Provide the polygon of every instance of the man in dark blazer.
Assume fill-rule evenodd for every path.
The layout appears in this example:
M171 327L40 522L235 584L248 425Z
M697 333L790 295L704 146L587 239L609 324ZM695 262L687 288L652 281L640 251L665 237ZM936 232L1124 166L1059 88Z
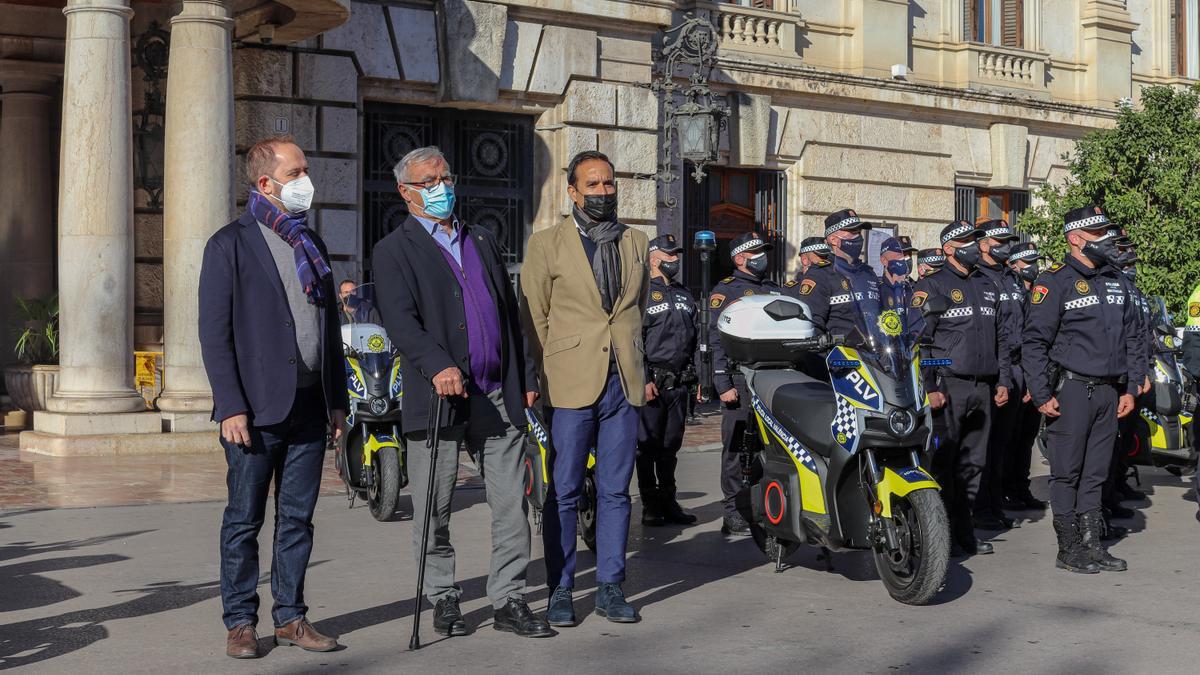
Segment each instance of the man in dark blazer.
M451 500L457 478L459 446L465 444L485 480L487 500L492 513L492 550L487 592L495 610L494 628L528 638L555 635L546 622L532 614L524 599L526 572L530 555L530 536L523 486L522 445L526 406L532 406L538 395L534 373L526 356L515 295L495 238L487 229L460 222L454 215L454 177L441 151L431 146L410 151L394 168L399 192L412 215L374 247L373 260L378 308L387 333L400 353L404 393L402 421L406 434L414 514L412 533L415 557L419 561L431 460L424 445L435 394L446 399L443 418L435 421L442 429L435 477L424 594L434 605L434 630L446 637L470 633L459 607L460 590L455 583L455 554L449 538Z
M229 657L257 658L258 544L270 483L276 486L276 523L271 575L276 643L298 645L310 651L330 651L338 646L334 639L318 634L306 618L304 579L313 543L312 519L320 485L327 432L339 437L348 406L340 334L337 298L324 244L305 224L313 192L303 152L287 137L273 137L257 143L247 154L248 175L254 186L242 217L215 232L205 247L199 286L199 329L202 354L214 401L213 420L219 422L228 466L228 501L221 530L221 591Z

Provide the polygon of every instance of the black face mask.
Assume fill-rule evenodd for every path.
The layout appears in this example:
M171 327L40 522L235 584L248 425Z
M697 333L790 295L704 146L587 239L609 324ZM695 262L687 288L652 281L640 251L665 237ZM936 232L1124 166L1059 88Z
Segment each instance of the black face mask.
M954 256L957 261L969 271L975 268L979 265L981 258L981 252L978 243L975 242L954 250Z
M614 191L614 193L602 195L584 195L584 204L580 210L588 217L597 222L606 222L615 220L616 216L618 202L617 195Z
M767 255L763 254L757 257L749 258L745 264L749 273L757 277L762 278L765 274L769 265L769 260Z
M668 261L664 260L660 262L658 269L664 277L669 281L674 279L680 270L680 261Z
M1094 241L1089 241L1081 248L1081 252L1091 263L1097 267L1110 264L1116 267L1120 268L1119 256L1119 252L1114 243L1112 237L1107 237L1103 239Z
M990 247L989 252L990 257L998 263L1002 263L1006 262L1013 252L1013 242L1006 242Z
M843 239L840 242L840 248L842 252L849 256L851 260L857 261L862 253L864 242L862 235L853 238Z
M1039 264L1035 263L1032 263L1021 269L1017 270L1017 272L1021 279L1030 283L1034 283L1040 272Z

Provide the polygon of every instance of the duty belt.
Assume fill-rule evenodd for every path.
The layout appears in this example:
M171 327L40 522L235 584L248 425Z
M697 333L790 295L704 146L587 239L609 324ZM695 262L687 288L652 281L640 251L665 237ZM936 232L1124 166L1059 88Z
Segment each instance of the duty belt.
M680 370L673 369L669 367L653 364L648 365L652 379L658 389L671 389L680 386L687 386L699 382L693 368L689 365Z
M1093 376L1085 375L1063 368L1061 377L1065 380L1075 380L1092 387L1102 385L1107 385L1117 387L1124 386L1128 381L1127 376Z

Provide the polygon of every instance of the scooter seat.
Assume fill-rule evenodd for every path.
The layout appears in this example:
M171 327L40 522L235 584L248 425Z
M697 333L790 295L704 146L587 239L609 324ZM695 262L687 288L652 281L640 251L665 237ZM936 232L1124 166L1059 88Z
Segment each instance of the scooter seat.
M828 458L831 443L830 426L837 408L831 385L794 370L760 371L754 378L754 389L776 418L790 432L809 450Z

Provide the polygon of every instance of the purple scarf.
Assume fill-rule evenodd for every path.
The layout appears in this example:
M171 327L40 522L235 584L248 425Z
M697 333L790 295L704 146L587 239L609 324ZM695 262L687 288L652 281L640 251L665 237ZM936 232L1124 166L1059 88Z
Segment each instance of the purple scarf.
M256 192L251 192L247 205L249 212L259 222L268 227L293 247L297 275L310 304L321 306L324 301L320 280L331 274L331 269L313 242L310 231L306 225L307 212L300 214L289 214L280 210L265 197Z

